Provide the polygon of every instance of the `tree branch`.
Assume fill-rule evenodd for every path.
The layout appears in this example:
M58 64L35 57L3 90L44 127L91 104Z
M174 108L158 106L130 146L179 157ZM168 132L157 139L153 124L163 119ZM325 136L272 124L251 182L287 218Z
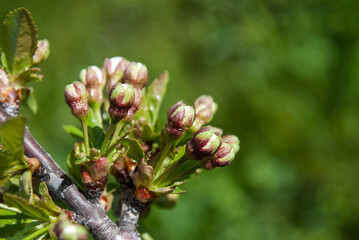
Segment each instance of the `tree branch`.
M87 230L91 233L94 238L103 240L107 239L112 240L112 239L121 240L140 239L138 234L136 230L136 226L135 224L129 233L128 227L119 228L109 219L102 207L98 203L92 204L84 195L75 184L55 162L52 158L37 142L26 127L24 137L24 147L26 156L38 159L42 165L43 170L41 172L39 176L41 180L46 183L50 191L60 200L66 204L73 211L78 215L78 222L86 227ZM5 122L10 116L0 109L0 123ZM137 233L135 236L133 231Z

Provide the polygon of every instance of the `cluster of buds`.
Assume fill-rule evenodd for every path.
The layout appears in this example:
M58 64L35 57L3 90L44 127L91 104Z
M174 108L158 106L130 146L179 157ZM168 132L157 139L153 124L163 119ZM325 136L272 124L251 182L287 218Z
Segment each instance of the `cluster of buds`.
M209 170L215 167L222 167L227 165L231 163L235 156L235 154L239 149L239 141L237 137L233 135L224 136L222 139L221 134L221 130L210 126L206 126L197 131L193 137L191 141L186 144L186 151L187 157L193 159L198 160L203 162L203 167Z
M191 127L195 119L195 112L193 107L185 104L184 102L180 101L179 101L170 108L167 114L167 121L165 129L167 133L171 138L176 139L180 138L185 132L187 129Z

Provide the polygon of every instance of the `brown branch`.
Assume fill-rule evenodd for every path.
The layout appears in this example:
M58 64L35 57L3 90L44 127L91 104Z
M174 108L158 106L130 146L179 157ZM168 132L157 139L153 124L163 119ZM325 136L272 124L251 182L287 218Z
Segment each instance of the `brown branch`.
M74 212L78 215L78 222L86 227L86 228L92 235L96 239L107 240L105 239L113 240L111 239L121 240L140 239L136 229L136 225L129 231L128 226L122 228L115 225L107 216L102 207L97 203L94 204L88 201L88 200L75 184L55 162L52 158L37 142L26 127L24 137L24 147L26 156L38 159L42 165L43 169L39 175L41 181L45 182L50 190L57 198L63 202ZM10 116L0 109L0 123L5 122Z

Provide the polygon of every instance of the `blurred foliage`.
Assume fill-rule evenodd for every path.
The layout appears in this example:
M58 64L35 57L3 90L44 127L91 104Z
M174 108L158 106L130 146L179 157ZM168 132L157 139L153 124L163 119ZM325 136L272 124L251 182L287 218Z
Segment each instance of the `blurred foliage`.
M155 0L151 1L129 0L85 1L1 0L0 16L3 20L7 12L22 5L30 10L39 30L39 37L49 39L51 46L51 56L42 67L45 75L43 84L33 84L39 103L38 113L29 120L30 128L41 143L65 169L66 154L74 143L62 129L62 124L76 123L63 100L63 86L77 79L80 69L90 65L102 65L103 58L119 55L148 65L150 79L154 79L165 69L169 70L171 79L162 114L163 119L168 108L179 99L191 103L200 94L211 94L220 106L212 124L224 127L224 132L238 135L241 140L241 149L231 167L216 170L211 174L204 173L200 180L186 186L187 193L182 196L177 206L169 211L152 208L150 215L143 222L143 227L157 239L218 239L275 240L300 239L331 240L359 238L359 164L358 160L359 122L359 44L358 18L359 2L346 0L291 1L287 0L171 0Z

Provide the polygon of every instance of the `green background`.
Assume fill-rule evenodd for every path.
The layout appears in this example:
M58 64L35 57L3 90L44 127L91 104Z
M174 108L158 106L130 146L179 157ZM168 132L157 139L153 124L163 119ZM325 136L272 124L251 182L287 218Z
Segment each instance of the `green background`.
M3 20L9 11L22 6L30 10L38 28L39 37L49 39L51 46L51 57L41 65L45 76L43 82L33 84L39 105L39 112L29 119L30 130L38 140L65 169L65 157L75 142L61 129L63 124L77 123L63 100L63 90L66 84L76 80L81 69L90 65L102 65L104 57L123 56L131 60L142 62L148 66L150 79L154 79L165 69L169 70L171 79L161 114L163 121L169 107L179 99L191 104L199 95L206 94L213 96L220 107L212 123L224 129L225 134L237 134L241 140L241 149L230 166L203 173L199 179L193 179L185 185L186 194L182 195L176 207L171 210L152 209L150 215L143 222L143 226L157 239L211 239L276 240L301 239L330 240L359 238L359 174L358 149L359 135L359 62L359 0L304 0L300 1L278 0L192 0L121 0L84 1L16 0L0 0L0 16Z

